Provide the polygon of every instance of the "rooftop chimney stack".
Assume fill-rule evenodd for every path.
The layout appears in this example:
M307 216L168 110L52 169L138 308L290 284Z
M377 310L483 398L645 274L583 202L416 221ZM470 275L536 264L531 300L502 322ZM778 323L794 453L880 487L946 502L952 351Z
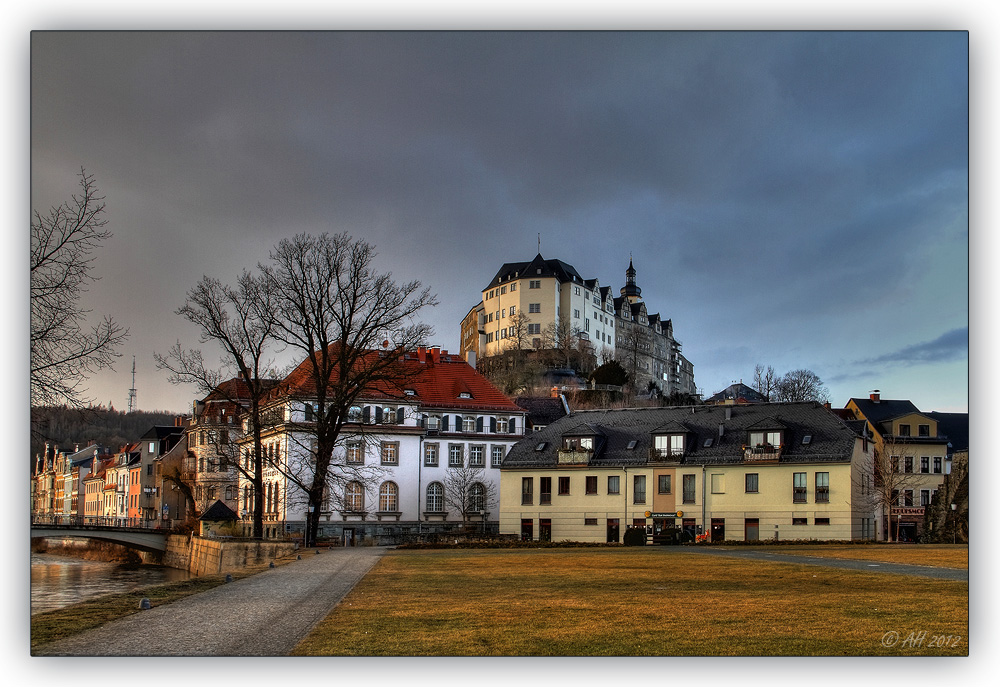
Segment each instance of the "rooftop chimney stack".
M871 402L876 403L880 403L880 390L874 390L870 395Z
M719 437L721 438L724 434L724 424L720 422L719 427Z

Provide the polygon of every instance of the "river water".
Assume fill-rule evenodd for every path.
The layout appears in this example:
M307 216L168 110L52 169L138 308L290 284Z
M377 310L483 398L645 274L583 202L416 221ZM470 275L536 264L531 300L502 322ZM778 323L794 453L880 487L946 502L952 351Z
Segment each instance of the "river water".
M192 576L189 572L172 568L155 566L126 566L116 563L85 560L67 556L31 553L31 614L62 608L104 594L133 591L160 584L187 579Z

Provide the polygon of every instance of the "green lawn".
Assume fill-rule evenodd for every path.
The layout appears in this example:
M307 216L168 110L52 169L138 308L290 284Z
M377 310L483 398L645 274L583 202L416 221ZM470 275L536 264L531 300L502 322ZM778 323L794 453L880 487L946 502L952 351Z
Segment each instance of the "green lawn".
M826 569L817 566L710 557L691 552L638 548L626 549L455 550L395 550L387 554L330 615L296 648L295 655L476 655L509 656L562 655L573 656L654 655L968 655L968 583L875 573Z

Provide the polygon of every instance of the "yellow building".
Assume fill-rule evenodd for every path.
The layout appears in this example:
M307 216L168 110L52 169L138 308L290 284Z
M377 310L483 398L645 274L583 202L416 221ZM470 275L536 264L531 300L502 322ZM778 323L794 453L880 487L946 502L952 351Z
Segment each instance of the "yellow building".
M879 392L873 392L868 399L851 398L844 409L853 417L864 422L875 443L876 454L887 457L889 474L885 477L889 487L885 498L879 498L876 488L876 508L880 514L880 538L893 540L914 541L922 535L925 510L951 470L950 462L949 437L941 433L935 413L921 413L911 401L881 399Z
M626 528L642 526L651 540L709 538L713 540L800 539L837 540L874 538L875 520L861 475L870 469L872 446L858 430L816 402L719 407L700 406L582 411L572 413L516 444L502 463L500 532L537 540L607 542L621 541Z

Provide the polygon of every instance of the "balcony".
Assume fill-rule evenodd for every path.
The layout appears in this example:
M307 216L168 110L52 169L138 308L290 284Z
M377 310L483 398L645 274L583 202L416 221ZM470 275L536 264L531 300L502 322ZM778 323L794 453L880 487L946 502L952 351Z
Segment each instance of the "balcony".
M584 465L589 464L590 460L593 455L593 450L569 449L560 449L558 452L558 464L563 465Z
M658 448L649 448L648 460L652 462L681 462L684 457L684 451L680 449Z
M754 447L744 447L744 452L743 463L774 463L779 462L783 450L783 446L762 445Z

